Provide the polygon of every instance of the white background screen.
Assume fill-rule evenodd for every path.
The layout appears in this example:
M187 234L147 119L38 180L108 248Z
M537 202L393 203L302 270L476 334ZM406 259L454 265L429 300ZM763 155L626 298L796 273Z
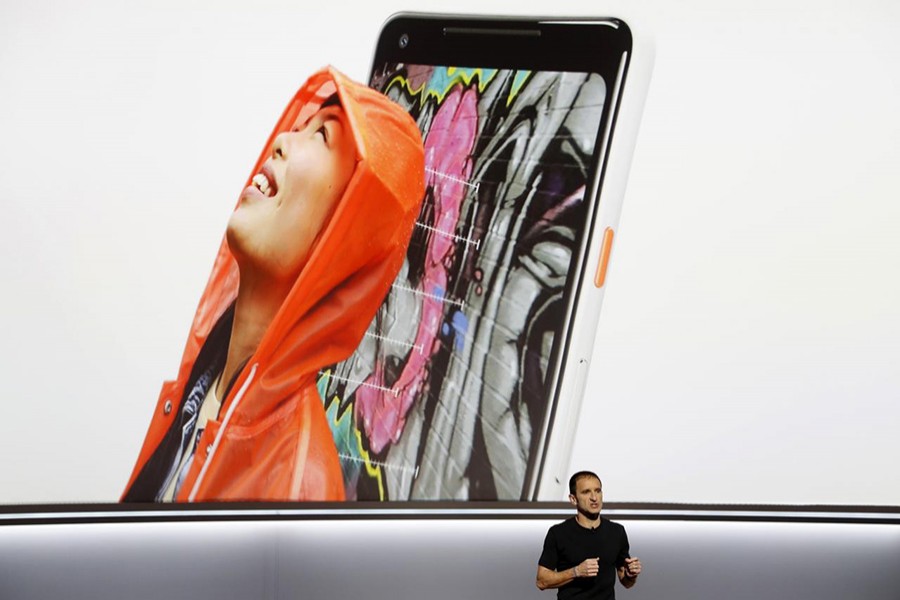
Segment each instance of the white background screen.
M599 471L609 501L899 505L900 405L900 177L900 80L895 76L900 59L900 7L885 0L855 3L767 0L739 5L703 0L676 3L647 0L638 7L594 2L554 3L557 14L618 15L655 38L656 62L626 193L571 467ZM378 30L387 16L409 6L385 0L349 10L335 3L266 2L157 2L152 8L101 0L74 3L39 0L0 7L0 179L2 187L0 393L0 503L116 501L128 479L162 381L175 376L186 333L230 211L275 119L298 86L315 70L329 62L356 79L366 79ZM418 11L502 13L501 1L424 2ZM545 2L521 5L521 13L545 13Z

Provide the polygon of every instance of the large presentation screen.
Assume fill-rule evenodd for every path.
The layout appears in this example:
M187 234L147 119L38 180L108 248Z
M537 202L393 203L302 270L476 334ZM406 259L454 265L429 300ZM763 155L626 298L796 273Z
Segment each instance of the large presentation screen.
M602 43L603 52L517 52L509 19L452 25L460 40L403 29L379 51L379 30L399 5L377 1L354 10L324 3L309 15L298 4L200 3L191 10L92 0L70 5L36 0L0 8L0 171L3 233L0 237L0 506L36 504L289 501L390 502L566 501L566 475L584 468L601 474L607 503L900 507L900 479L892 465L900 450L900 310L897 165L898 89L885 58L900 55L899 21L880 6L807 25L812 2L775 20L765 11L723 14L712 28L700 9L647 0L648 21L628 10L616 19L517 24L532 43L554 41L554 26L581 45L631 32L633 47ZM622 209L605 286L594 285L609 188L615 161L647 39L657 42L649 88L641 94ZM315 264L298 287L286 282L300 264ZM496 35L489 49L477 42L473 27ZM520 9L535 15L555 8L534 1ZM853 73L851 85L833 85L837 73ZM602 293L602 310L584 298Z

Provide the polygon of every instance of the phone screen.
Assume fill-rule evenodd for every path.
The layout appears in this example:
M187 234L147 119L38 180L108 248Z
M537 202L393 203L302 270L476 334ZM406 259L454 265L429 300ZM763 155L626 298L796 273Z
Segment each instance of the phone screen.
M370 84L404 106L418 123L425 145L426 195L401 272L354 355L320 374L319 387L341 458L348 500L521 500L526 494L527 480L535 470L540 439L551 410L584 249L598 163L597 152L611 87L601 73L464 64L429 64L391 60L380 61L377 55Z

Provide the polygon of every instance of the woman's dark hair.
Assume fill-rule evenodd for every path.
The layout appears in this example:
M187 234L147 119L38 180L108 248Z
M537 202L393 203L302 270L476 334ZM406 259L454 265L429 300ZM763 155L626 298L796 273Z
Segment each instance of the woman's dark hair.
M327 98L323 101L319 108L320 110L329 107L333 106L342 107L342 105L338 93L334 93Z

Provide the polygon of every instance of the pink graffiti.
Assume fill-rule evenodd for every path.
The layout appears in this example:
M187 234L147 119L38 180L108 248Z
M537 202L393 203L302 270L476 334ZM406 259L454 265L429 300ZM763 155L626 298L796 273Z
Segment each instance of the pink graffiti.
M553 206L543 213L534 225L531 226L524 238L526 239L539 234L541 230L553 225L560 214L583 201L586 186L582 185L558 204Z
M426 380L428 360L439 348L437 337L442 323L447 282L447 265L451 261L455 243L452 237L433 233L428 238L424 275L417 288L421 291L422 315L414 342L421 351L413 349L398 378L390 390L383 389L383 364L377 365L374 372L356 392L357 422L364 426L372 450L379 453L389 444L398 441L405 425L407 415ZM428 225L441 231L451 233L455 231L472 166L470 156L477 133L477 95L474 88L466 89L458 86L446 95L437 112L425 140L426 185L433 190L434 206L434 222Z

